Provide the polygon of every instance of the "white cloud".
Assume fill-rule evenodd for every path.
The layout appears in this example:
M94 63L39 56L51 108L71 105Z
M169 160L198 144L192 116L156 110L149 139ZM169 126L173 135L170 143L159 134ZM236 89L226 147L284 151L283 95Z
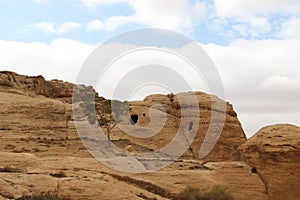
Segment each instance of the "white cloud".
M91 7L106 5L111 5L119 3L127 3L135 13L130 16L111 16L106 19L88 22L87 30L98 30L113 31L125 24L134 23L142 26L158 28L164 28L181 32L188 34L204 20L209 18L212 22L207 24L210 28L216 31L222 36L234 38L241 36L245 38L259 38L263 37L267 34L277 32L282 23L282 19L277 19L276 15L289 17L294 16L291 20L285 22L282 26L282 30L278 33L278 37L283 38L294 37L298 37L300 33L299 25L300 21L296 16L300 16L300 1L296 0L286 0L282 1L276 0L263 1L259 0L213 0L212 2L204 1L198 1L194 2L189 0L136 0L79 0L85 5Z
M71 32L81 27L81 24L79 23L71 22L67 22L57 25L54 24L50 22L39 22L39 23L27 25L24 30L26 31L39 30L44 32L45 33L63 34L66 33Z
M287 92L300 93L300 76L296 77L289 77L277 75L275 75L270 77L269 77L265 80L262 83L259 87L260 90L267 92L281 92L281 94Z
M110 17L104 21L104 29L107 31L112 31L116 30L119 26L127 24L132 23L134 19L130 16L114 16Z
M262 17L254 17L249 19L251 30L254 30L251 33L251 34L253 37L257 37L259 34L264 33L268 33L271 29L271 28L267 19Z
M70 81L74 82L77 75L77 73L84 61L94 48L94 46L92 46L70 40L70 39L59 38L54 40L51 44L39 43L30 43L11 41L6 41L0 40L0 66L1 70L9 70L14 71L21 74L30 75L42 75L48 79L61 79L66 81Z
M235 95L240 93L241 97L249 91L245 91L243 87L247 87L253 91L257 89L260 84L268 78L272 76L280 76L292 78L296 76L300 75L299 64L298 66L299 59L298 52L300 52L300 39L290 39L288 40L235 40L228 46L222 46L211 44L205 45L203 46L215 63L221 74L228 91L235 91Z
M93 21L88 23L88 30L99 30L114 31L120 26L125 24L134 23L144 26L156 28L162 28L179 31L186 32L192 31L194 26L199 23L205 18L206 8L204 4L197 2L192 4L187 0L150 0L128 0L129 6L134 10L134 14L130 16L112 16L102 21L98 20ZM87 0L83 0L86 5L96 5L103 4L107 1L96 1L98 0L91 1ZM122 1L113 1L110 3L118 3Z
M277 36L280 38L287 38L300 37L300 18L298 18L294 17L284 22L281 29L278 33Z
M241 120L248 135L254 134L256 130L267 124L284 123L288 122L296 124L299 124L300 112L300 106L299 102L300 96L300 72L299 65L300 39L273 40L235 40L228 46L221 46L213 44L202 45L215 64L222 78L226 93L227 98L234 106Z
M53 24L49 22L39 22L41 23L37 23L32 25L27 26L33 29L35 29L33 28L41 30L47 33L54 32L55 32L55 29Z
M80 23L68 22L64 22L66 23L61 24L56 27L56 33L60 34L70 32L81 27L81 24Z
M164 28L174 30L191 30L195 24L198 24L205 16L205 12L206 10L204 4L198 2L194 4L189 3L189 1L185 0L163 0L165 1L157 0L130 0L129 3L135 12L136 21L140 24L152 27L160 28Z
M299 119L299 115L297 112L281 113L265 114L262 109L262 112L258 112L250 114L243 114L241 120L242 118L242 125L244 129L245 131L246 129L246 135L249 137L256 133L258 131L263 127L270 125L279 124L293 124L297 126L299 126L299 121L296 120Z
M214 0L215 7L217 16L223 18L239 18L248 19L246 18L262 15L264 16L276 13L296 14L300 14L300 2L297 0L270 0L266 1L256 0Z
M87 30L90 31L96 31L103 30L109 32L114 31L121 26L127 24L134 22L134 18L130 16L113 16L108 18L103 21L101 21L98 19L92 21L87 23Z
M97 19L89 22L88 21L87 28L90 32L91 31L96 31L100 30L104 28L104 26L103 22Z
M227 29L233 30L236 34L233 36L237 37L241 36L251 38L257 38L264 35L268 33L277 32L279 27L282 22L282 17L300 16L300 1L296 0L270 0L266 1L254 0L214 0L214 10L216 19L217 18L230 20L231 24L227 26L223 26L220 30L224 31ZM300 25L294 21L289 24L284 24L283 30L279 34L282 38L286 38L291 35L299 35L298 28L291 29L293 25ZM280 14L281 19L276 18Z
M254 38L259 36L262 34L267 33L272 30L269 24L267 19L262 17L253 17L248 19L249 22L247 23L240 22L239 24L232 25L232 29L234 30L240 35L244 37L254 37Z
M238 33L244 37L246 37L248 34L247 27L243 24L237 24L232 26L233 30L237 31Z

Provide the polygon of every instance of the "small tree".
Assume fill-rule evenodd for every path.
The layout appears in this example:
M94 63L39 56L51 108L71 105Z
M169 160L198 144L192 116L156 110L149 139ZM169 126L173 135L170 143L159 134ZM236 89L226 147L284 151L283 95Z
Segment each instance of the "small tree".
M167 95L167 96L169 99L173 107L174 98L176 96L172 93L168 94Z
M79 105L84 109L84 112L87 117L87 119L90 124L94 124L98 121L100 127L105 128L107 133L107 137L110 145L110 139L111 141L110 134L111 130L115 127L120 120L121 116L126 114L130 111L127 101L123 102L116 100L107 100L96 95L91 93L82 99L83 101L84 102Z
M97 97L95 102L96 108L96 116L98 123L99 121L99 126L100 126L106 129L108 141L110 142L110 133L111 131L117 124L121 120L120 118L121 116L126 114L129 110L128 103L127 101L123 102L116 100L105 100L98 98Z
M96 116L100 126L105 128L107 132L107 137L110 142L110 132L117 124L115 119L114 118L111 106L111 100L104 100L100 102L97 102L96 105Z

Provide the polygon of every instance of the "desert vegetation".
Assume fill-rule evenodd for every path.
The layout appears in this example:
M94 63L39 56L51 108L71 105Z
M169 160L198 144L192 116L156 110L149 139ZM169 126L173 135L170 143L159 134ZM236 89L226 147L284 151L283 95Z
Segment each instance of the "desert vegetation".
M59 200L62 198L59 198L58 193L55 191L47 191L49 192L44 192L39 194L29 195L27 195L17 199L18 200Z
M234 200L233 196L230 193L226 188L219 186L214 186L212 189L208 190L201 190L198 188L188 187L181 192L175 199L178 200Z
M111 130L115 127L120 120L120 117L130 110L128 106L128 102L127 101L123 102L116 100L108 100L101 98L96 95L92 93L82 99L83 101L80 105L83 109L86 116L90 124L94 124L98 121L98 125L106 130L107 135L109 142L110 140L110 134Z

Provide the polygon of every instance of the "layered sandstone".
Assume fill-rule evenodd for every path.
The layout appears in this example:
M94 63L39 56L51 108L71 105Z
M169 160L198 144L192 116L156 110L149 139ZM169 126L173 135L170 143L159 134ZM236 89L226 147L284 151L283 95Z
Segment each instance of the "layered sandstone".
M17 74L13 72L6 71L2 71L0 74L0 85L6 86L6 92L15 92L16 90L20 92L30 93L31 92L35 94L45 96L45 97L58 99L65 102L70 103L72 102L73 88L75 86L74 84L58 80L54 80L48 81L41 75L37 76L25 76ZM95 93L95 91L92 87L88 87L81 85L76 88L80 89L82 94Z
M275 200L285 199L290 200L298 199L300 195L299 187L300 189L300 128L293 125L284 124L280 125L274 125L263 128L239 148L240 154L240 159L252 166L264 182L270 199Z
M130 136L116 127L112 132L112 142L131 153L157 150L169 143L181 127L183 134L189 134L194 127L196 131L195 137L190 145L192 152L188 149L182 157L166 168L151 173L133 174L112 170L93 158L81 141L75 127L72 115L72 104L73 84L57 80L47 81L40 76L36 77L31 77L19 75L12 72L0 72L0 199L12 199L27 195L56 190L63 199L171 199L186 187L190 186L203 189L217 185L227 186L236 199L246 200L251 199L255 200L280 199L294 200L300 196L298 191L300 180L299 162L300 136L299 127L288 125L279 125L263 128L254 136L247 141L236 113L231 104L224 101L215 96L199 92L193 93L189 92L178 94L174 96L158 95L150 95L142 101L130 102L130 116L137 116L136 125L128 124L129 129L136 127L145 130L145 135L153 130L159 130L150 138L141 138ZM206 138L209 144L217 139L217 143L209 154L205 157L208 162L199 159L199 151ZM197 98L199 111L198 124L191 124L198 111L189 100L189 96ZM83 96L95 93L93 88L79 85L78 89ZM206 137L208 129L217 130L221 127L221 134L211 134ZM161 128L159 123L155 123L149 128L150 122L159 122L166 119ZM179 103L180 96L185 96L184 101ZM124 166L131 167L123 160Z
M154 133L154 136L143 139L136 137L129 137L124 134L124 137L132 141L137 144L147 147L149 149L156 150L162 148L170 143L177 133L181 131L184 135L189 136L193 130L196 130L195 136L189 144L187 150L182 157L189 158L199 159L199 155L200 149L204 142L206 136L206 143L217 141L216 144L205 158L217 160L234 160L237 148L246 141L246 137L235 112L231 104L222 100L218 97L201 92L187 92L174 95L172 102L167 95L151 95L147 97L142 101L138 101L130 102L130 115L137 117L136 126L143 128L140 133L146 136ZM121 133L117 128L113 131L113 135L120 137ZM193 107L189 100L196 97L197 103ZM182 143L187 142L183 136ZM180 142L174 148L179 148ZM182 98L181 102L178 101L178 98Z

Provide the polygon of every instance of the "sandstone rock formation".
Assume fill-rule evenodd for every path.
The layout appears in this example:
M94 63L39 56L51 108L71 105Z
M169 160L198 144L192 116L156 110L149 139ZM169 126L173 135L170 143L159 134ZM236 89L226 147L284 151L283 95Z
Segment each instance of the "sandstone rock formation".
M2 71L0 74L0 85L10 87L12 92L16 89L23 92L32 92L39 95L45 96L45 97L58 99L68 103L72 103L73 87L75 86L74 84L58 80L46 81L43 76L25 76L17 74L13 72L6 71ZM82 94L91 93L95 93L95 90L91 87L87 87L82 85L76 87L81 90Z
M236 151L239 146L247 140L237 116L231 104L227 103L215 96L206 94L201 92L191 93L183 93L172 96L172 98L165 95L150 95L143 101L130 102L131 112L131 116L137 116L137 126L145 127L152 121L154 125L148 129L150 133L158 129L153 137L142 139L135 137L128 137L128 133L124 133L116 127L112 132L113 139L117 140L124 139L129 139L134 145L139 145L141 150L157 150L163 147L173 139L180 127L183 127L184 135L190 135L189 129L193 127L198 130L194 139L186 144L179 142L178 145L186 145L183 148L188 150L182 156L186 158L199 158L200 149L207 135L206 144L218 141L215 146L205 158L219 160L234 160ZM62 122L58 123L54 122L57 126L68 125L69 121L73 117L71 107L73 90L74 84L57 80L47 81L41 76L32 77L19 75L13 72L6 72L0 72L0 91L23 95L19 101L32 102L26 104L35 104L37 98L45 97L43 104L49 105L49 107L34 111L30 114L37 118L36 123L45 124L50 123L51 119L42 122L37 119L42 116L46 116L49 108L49 113L52 113L52 109L56 107L60 104L60 111L55 111L57 116L49 117ZM79 95L84 96L91 94L98 95L92 87L81 86L76 86ZM156 109L156 114L152 114L152 118L150 118L150 108L156 104L161 105L162 110ZM190 99L195 96L197 99L199 108L195 109L191 104ZM195 113L199 114L200 120L197 124L192 122ZM161 128L158 122L162 121L161 117L164 113L166 116L166 121ZM11 103L16 96L11 95L9 98L3 94L3 99L8 98ZM25 115L24 122L19 123L27 124ZM22 104L22 102L15 102L16 105ZM217 118L224 118L224 122L220 120ZM213 134L221 132L220 139L218 134ZM17 106L13 109L19 109ZM210 127L210 133L207 132ZM50 100L56 99L60 101ZM2 115L6 115L5 111ZM183 137L182 140L187 140Z
M300 127L282 124L283 125L274 125L263 128L239 148L240 152L240 159L244 161L254 168L260 176L264 183L270 199L274 200L289 199L289 200L298 199L300 195Z
M14 153L0 152L0 199L11 199L18 198L24 195L35 194L45 191L58 191L60 197L66 199L92 199L96 200L100 199L104 200L119 199L159 199L157 200L171 199L188 185L193 187L204 188L208 188L217 185L222 185L228 187L236 199L245 200L251 199L256 200L267 200L263 184L256 174L251 173L249 166L242 162L206 163L203 169L201 163L186 161L175 163L167 168L156 172L144 174L128 174L115 171L106 167L93 158L65 157L46 157L42 158L26 153ZM5 165L6 171L2 170Z
M263 183L257 175L252 173L249 166L243 162L205 163L198 161L184 160L176 162L163 170L146 174L128 174L110 169L91 156L79 139L72 120L67 128L64 123L64 104L60 101L25 92L15 93L0 92L0 110L2 111L0 119L0 199L14 199L26 195L36 194L48 191L58 191L60 197L67 199L142 199L171 199L187 186L205 188L217 185L227 186L237 199L246 200L249 196L253 199L262 200L267 199ZM122 140L118 141L122 146Z
M23 129L28 129L37 128L41 129L46 127L49 128L66 127L66 108L63 102L54 99L50 99L43 96L30 96L10 93L0 92L1 97L0 100L1 109L0 116L0 128L9 130L18 128Z
M156 135L146 139L129 136L116 127L112 132L112 142L130 153L152 151L163 147L173 138L180 126L182 116L187 123L183 125L183 129L188 132L195 127L199 125L195 138L190 145L193 152L187 150L181 158L167 167L153 173L132 174L121 172L108 168L93 157L83 144L79 137L72 118L72 100L73 84L60 81L46 81L41 76L35 77L22 76L11 72L0 72L0 199L13 199L26 195L35 194L45 191L57 190L61 198L69 199L171 199L187 186L197 187L202 189L220 185L228 187L236 199L247 200L272 200L282 199L293 200L299 197L298 191L300 180L299 151L300 147L299 127L288 125L267 126L247 141L232 105L214 96L199 92L195 93L182 93L175 96L157 95L150 95L142 101L130 102L131 109L130 114L135 120L137 126L129 124L129 128L138 127L145 128L154 121L162 121L160 117L165 115L166 121ZM216 145L204 160L198 160L198 154L210 124L213 131L221 126L218 116L225 116L225 121L221 136ZM195 108L189 108L189 101L177 102L181 95L186 96L195 95L199 101L200 113L199 124L189 124L195 113ZM92 87L79 86L82 95L96 93ZM217 121L211 121L212 116L217 116ZM154 107L158 103L161 107ZM225 105L225 109L219 105ZM152 106L154 112L150 112ZM187 108L189 112L183 111Z
M154 131L156 134L150 138L142 139L135 137L129 137L124 134L124 137L136 144L155 150L162 148L172 140L181 126L185 134L190 134L190 129L198 129L192 143L187 146L191 147L183 155L184 158L199 158L199 152L206 135L211 140L217 141L217 143L209 154L205 157L206 159L223 160L234 160L236 151L239 146L246 141L246 137L239 121L236 113L233 109L232 105L223 101L215 96L206 94L201 92L187 92L174 95L172 102L167 95L151 95L145 98L144 101L138 101L130 102L131 109L130 114L136 118L136 125L142 127L147 127L152 121L154 125L142 130L144 134L148 131L150 136ZM192 107L189 103L189 96L195 96L198 101L196 106L199 106L199 108ZM193 116L195 112L200 112L198 124L193 123L194 118ZM112 133L115 136L122 137L121 131L116 128ZM220 128L220 137L211 133L217 132L217 128ZM166 117L166 121L162 124L160 123L163 119L164 114ZM183 103L177 100L183 96L184 96ZM154 108L154 105L159 105L163 107ZM223 104L225 108L222 108L217 104ZM224 122L217 119L224 117ZM212 130L209 134L208 131L209 126ZM152 107L154 111L150 113ZM214 119L211 118L214 114Z

